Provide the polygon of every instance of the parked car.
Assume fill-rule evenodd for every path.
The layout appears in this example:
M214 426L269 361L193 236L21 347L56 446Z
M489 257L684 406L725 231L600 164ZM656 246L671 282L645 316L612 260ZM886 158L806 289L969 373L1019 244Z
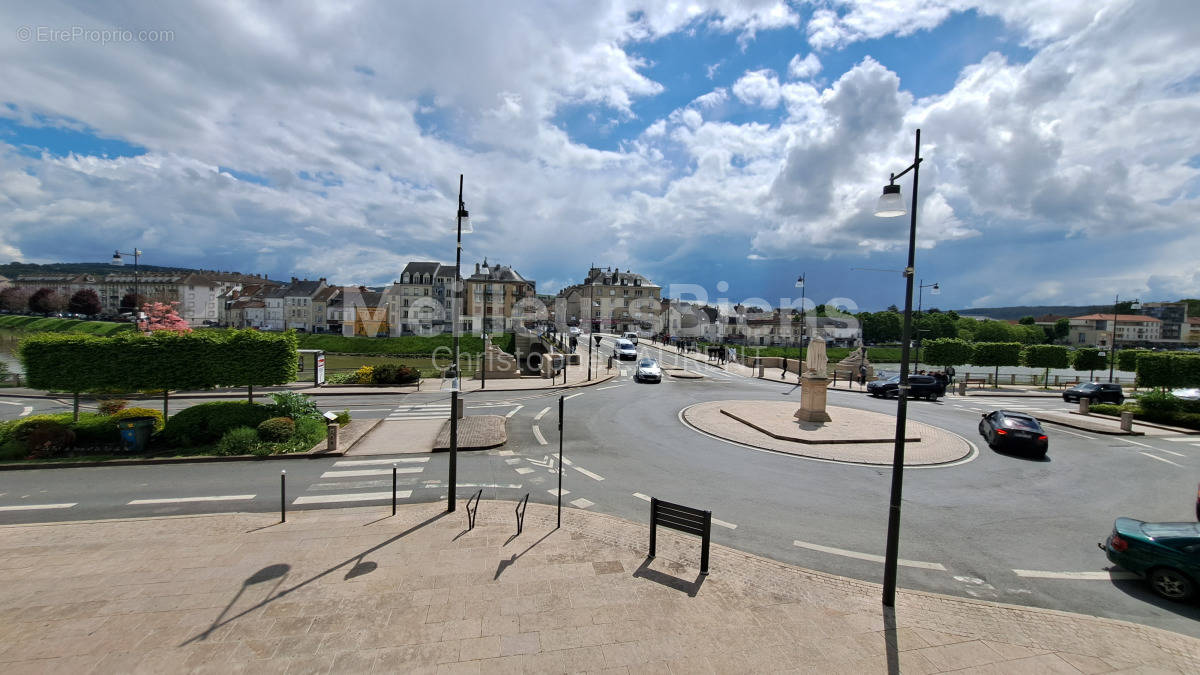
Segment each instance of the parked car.
M644 382L661 382L662 375L662 371L658 363L655 359L646 358L639 361L634 376L634 380Z
M1079 385L1063 391L1063 400L1067 402L1076 402L1083 398L1087 398L1092 403L1109 403L1122 404L1124 400L1123 390L1119 384L1093 382Z
M1200 523L1184 522L1151 523L1120 516L1115 520L1112 532L1104 543L1099 545L1105 552L1108 560L1124 569L1144 577L1157 595L1174 601L1185 601L1194 598L1200 573Z
M636 346L638 343L638 334L635 332L625 332L621 338L629 341Z
M635 344L626 339L618 339L614 348L613 357L618 360L637 360L637 353Z
M1024 413L1005 410L998 410L983 414L979 426L979 432L991 448L1024 449L1037 456L1045 456L1048 449L1048 438L1040 424L1034 417Z
M1170 393L1177 398L1184 400L1200 400L1200 388L1181 388L1179 389L1173 389Z
M936 378L926 375L909 375L908 380L910 397L923 398L930 400L934 400L945 395L946 386ZM898 396L900 376L896 375L885 379L881 379L868 383L867 391L871 396L888 398Z

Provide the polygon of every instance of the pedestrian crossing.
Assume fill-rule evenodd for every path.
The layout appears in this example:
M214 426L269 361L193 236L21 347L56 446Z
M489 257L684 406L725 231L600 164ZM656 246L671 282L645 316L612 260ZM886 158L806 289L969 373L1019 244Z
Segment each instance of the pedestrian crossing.
M389 421L430 420L444 420L449 419L451 412L451 404L448 400L417 404L402 404L393 409L385 419ZM519 407L516 403L500 400L502 401L486 401L467 405L467 409L485 409L492 410Z

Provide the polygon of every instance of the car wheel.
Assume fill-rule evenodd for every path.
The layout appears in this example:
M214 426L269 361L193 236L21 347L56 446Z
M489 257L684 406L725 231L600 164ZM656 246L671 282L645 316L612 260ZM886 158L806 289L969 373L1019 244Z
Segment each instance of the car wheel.
M1191 598L1195 591L1195 585L1190 578L1178 570L1172 568L1160 567L1150 571L1147 578L1154 592L1160 596L1173 601L1185 601Z
M1125 400L1124 396L1120 396L1122 397L1117 398L1115 402L1117 406L1118 405L1122 405L1123 404Z

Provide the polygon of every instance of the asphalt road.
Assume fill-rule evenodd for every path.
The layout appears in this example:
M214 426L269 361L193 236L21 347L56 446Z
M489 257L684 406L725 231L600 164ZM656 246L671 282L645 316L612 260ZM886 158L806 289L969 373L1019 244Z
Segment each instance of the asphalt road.
M458 499L482 489L486 498L557 501L558 400L565 397L563 507L592 509L647 523L650 495L714 511L713 541L800 566L877 582L882 578L891 469L824 462L742 447L702 435L679 421L679 410L698 402L723 399L798 400L796 386L739 377L701 364L693 368L706 376L696 380L667 378L659 385L632 382L633 363L625 362L617 379L599 386L555 392L480 392L467 395L468 414L509 415L509 443L501 449L459 455ZM950 397L938 402L910 401L910 418L956 432L979 447L971 460L948 466L905 470L899 577L900 587L1118 618L1200 636L1200 606L1161 601L1140 581L1114 575L1097 543L1107 535L1116 516L1131 516L1146 520L1192 520L1200 456L1199 439L1108 437L1049 426L1050 452L1046 461L996 453L979 441L976 428L981 412L1000 407L1036 410L1068 409L1060 400L1039 398ZM288 509L371 504L388 514L394 460L401 502L445 500L447 492L447 454L0 472L0 524L233 511L279 511L281 470L287 470ZM429 392L404 396L320 397L322 409L350 409L355 418L445 416L448 393ZM894 413L895 402L831 390L828 404ZM11 419L31 406L37 412L68 407L48 400L5 401L0 416ZM600 352L602 369L611 350L609 340ZM657 349L643 344L638 351L659 356ZM202 401L180 399L174 410Z

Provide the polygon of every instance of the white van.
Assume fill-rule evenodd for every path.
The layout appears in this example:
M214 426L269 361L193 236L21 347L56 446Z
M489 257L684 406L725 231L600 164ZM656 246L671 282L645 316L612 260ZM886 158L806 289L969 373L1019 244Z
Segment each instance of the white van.
M627 340L636 345L638 344L638 336L636 332L626 332L622 335L622 339Z

